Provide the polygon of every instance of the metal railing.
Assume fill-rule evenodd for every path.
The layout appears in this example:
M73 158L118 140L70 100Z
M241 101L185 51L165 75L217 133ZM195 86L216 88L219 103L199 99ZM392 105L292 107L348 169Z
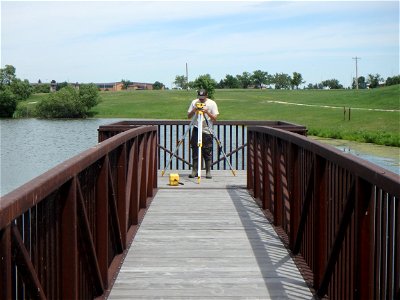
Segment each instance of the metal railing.
M157 126L145 126L122 133L99 144L66 161L1 198L0 205L0 299L90 299L107 294L107 290L111 285L124 253L136 232L139 223L155 192L157 185Z
M257 125L283 129L303 135L307 135L307 130L305 126L290 123L281 121L219 121L215 122L213 129L216 136L221 143L221 145L231 165L237 170L246 170L247 146L247 126L253 126ZM159 169L165 169L168 161L179 141L183 136L190 124L190 120L135 120L133 121L124 121L102 126L99 127L99 141L102 141L114 135L134 127L145 125L156 125L158 128L158 145L159 149L158 154ZM189 133L177 149L176 154L170 161L169 169L183 170L191 168L192 164L190 152L190 130ZM225 170L229 169L228 163L215 142L214 144L212 168L218 170Z
M400 299L400 183L398 175L353 156L349 156L335 149L292 133L265 127L248 127L248 151L247 186L292 252L296 256L304 275L319 297L328 297L332 299Z

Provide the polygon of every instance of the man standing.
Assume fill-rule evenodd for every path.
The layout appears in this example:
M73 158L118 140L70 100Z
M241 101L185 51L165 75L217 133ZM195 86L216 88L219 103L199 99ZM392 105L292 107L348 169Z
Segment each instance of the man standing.
M200 89L197 94L198 94L198 98L193 100L190 105L188 111L188 118L191 119L195 115L198 117L197 113L199 109L195 104L200 103L205 104L201 110L203 113L204 119L202 125L202 157L204 158L206 169L206 179L212 179L211 172L212 155L213 139L212 130L213 122L216 120L219 113L218 108L216 102L208 98L208 92L204 89ZM197 177L198 167L202 168L198 164L198 137L197 118L194 123L195 124L193 128L190 143L192 150L192 154L193 166L192 173L188 176L191 178Z

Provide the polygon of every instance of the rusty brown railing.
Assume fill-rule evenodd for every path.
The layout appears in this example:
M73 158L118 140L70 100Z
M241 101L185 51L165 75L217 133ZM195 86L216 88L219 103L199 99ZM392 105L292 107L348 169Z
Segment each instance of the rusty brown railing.
M213 129L231 165L237 170L246 170L247 146L247 126L268 126L282 129L304 135L308 134L305 126L290 123L281 121L242 121L216 121ZM159 169L165 169L168 161L179 141L183 136L190 124L190 120L135 120L131 121L123 121L99 127L99 141L102 141L114 135L134 127L145 125L156 125L158 128L158 145L159 149L158 154ZM170 162L169 169L183 170L190 169L192 164L191 160L189 140L190 140L190 130L189 133L183 141L181 146L177 148L176 154ZM212 168L219 170L228 170L229 166L223 154L217 146L217 143L214 143Z
M248 127L248 159L247 186L292 252L298 259L301 269L318 296L333 299L400 299L400 189L399 176L356 157L347 155L333 148L292 133L265 127Z
M111 285L124 253L132 239L139 223L155 192L157 185L157 126L145 126L127 131L109 139L61 164L1 198L0 207L0 299L90 299L107 294L107 290Z

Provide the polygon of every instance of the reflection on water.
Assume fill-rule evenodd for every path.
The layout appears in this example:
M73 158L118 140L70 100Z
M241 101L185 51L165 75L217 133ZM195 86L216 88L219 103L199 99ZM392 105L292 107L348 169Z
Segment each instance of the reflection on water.
M0 164L1 168L0 177L0 196L7 193L62 162L97 144L97 130L100 125L121 121L121 119L95 119L59 120L14 119L0 120ZM328 143L344 151L349 152L399 174L399 155L400 148L380 146L336 140L317 139L321 142Z

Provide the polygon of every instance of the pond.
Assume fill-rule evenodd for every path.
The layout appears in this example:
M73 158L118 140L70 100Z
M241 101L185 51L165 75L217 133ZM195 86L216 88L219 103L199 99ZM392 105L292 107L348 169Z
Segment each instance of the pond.
M0 124L0 160L1 164L0 181L0 196L9 192L60 163L97 144L97 130L99 126L120 121L122 119L95 119L61 120L15 119L1 119ZM321 142L329 144L351 154L359 156L391 171L399 174L399 164L400 148L379 146L338 140L317 139Z

